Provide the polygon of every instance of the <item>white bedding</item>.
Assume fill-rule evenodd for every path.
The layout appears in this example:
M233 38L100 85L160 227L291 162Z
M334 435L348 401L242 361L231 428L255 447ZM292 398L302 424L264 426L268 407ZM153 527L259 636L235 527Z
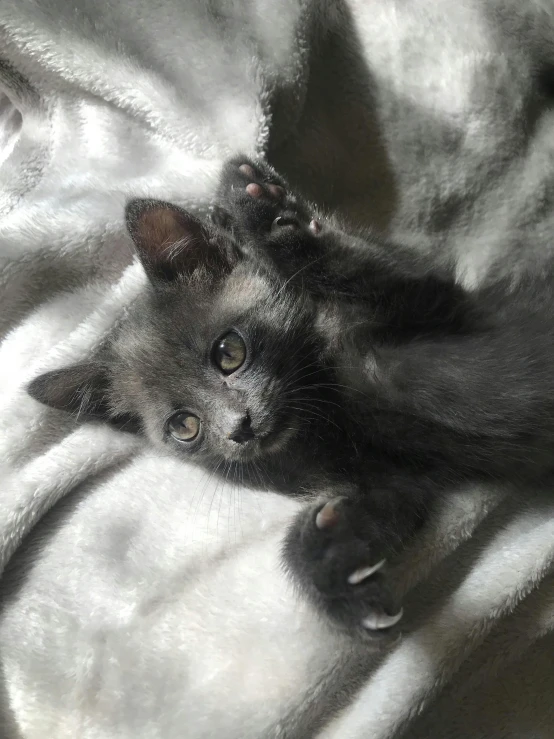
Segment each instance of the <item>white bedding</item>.
M4 570L0 616L0 711L5 739L137 739L260 739L393 739L544 738L554 736L554 498L546 488L514 498L499 490L467 489L452 498L396 568L405 596L404 638L380 655L333 631L296 595L279 566L282 531L298 505L286 498L239 489L168 457L159 457L135 437L93 424L81 425L30 400L22 388L34 375L88 355L141 288L143 274L132 257L121 217L127 197L147 194L206 211L223 158L234 152L265 153L314 199L435 253L438 260L456 257L460 278L470 283L483 278L500 252L506 269L514 267L508 256L522 250L539 265L551 247L554 117L540 91L536 70L550 62L551 18L546 12L517 35L516 4L495 15L493 2L455 4L448 0L316 2L253 0L0 0L0 195L0 464L0 562Z

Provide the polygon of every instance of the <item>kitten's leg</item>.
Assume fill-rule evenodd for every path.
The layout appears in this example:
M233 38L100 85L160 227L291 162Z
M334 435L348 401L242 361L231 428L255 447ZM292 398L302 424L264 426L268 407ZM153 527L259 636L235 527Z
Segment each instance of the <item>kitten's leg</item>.
M318 299L345 299L351 307L353 302L359 303L365 317L370 316L390 333L397 333L404 342L411 332L419 334L423 325L428 332L458 331L460 327L467 328L479 313L472 297L457 284L452 274L437 272L434 264L420 254L401 245L385 242L368 233L362 237L343 231L332 218L315 214L315 210L289 189L285 181L267 163L250 161L241 156L228 161L224 168L219 192L227 227L233 231L242 249Z

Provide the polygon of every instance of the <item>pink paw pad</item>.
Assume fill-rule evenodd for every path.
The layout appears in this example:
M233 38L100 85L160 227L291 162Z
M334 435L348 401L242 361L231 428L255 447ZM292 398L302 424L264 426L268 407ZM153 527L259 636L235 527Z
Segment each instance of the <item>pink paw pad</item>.
M254 170L250 165L246 164L243 164L239 166L239 171L240 171L244 174L252 179L255 179L256 175L255 171Z
M263 187L256 183L249 183L246 187L246 192L251 196L255 198L259 198L263 196L264 192Z

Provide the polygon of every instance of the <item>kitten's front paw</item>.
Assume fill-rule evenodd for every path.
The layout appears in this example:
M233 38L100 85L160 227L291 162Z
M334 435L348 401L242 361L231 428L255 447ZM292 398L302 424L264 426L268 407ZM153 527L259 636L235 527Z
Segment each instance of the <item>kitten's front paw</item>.
M386 565L383 549L371 541L371 534L366 538L367 524L354 503L346 498L336 498L322 505L303 511L297 518L287 536L284 551L286 566L313 602L338 624L352 632L382 638L394 635L403 614L387 586Z
M223 168L218 195L218 204L214 209L214 221L224 228L238 229L239 232L256 235L267 234L287 228L296 229L305 226L316 235L321 228L319 223L311 218L309 211L299 198L290 191L285 182L266 162L260 161L255 162L243 156L238 156L228 161Z

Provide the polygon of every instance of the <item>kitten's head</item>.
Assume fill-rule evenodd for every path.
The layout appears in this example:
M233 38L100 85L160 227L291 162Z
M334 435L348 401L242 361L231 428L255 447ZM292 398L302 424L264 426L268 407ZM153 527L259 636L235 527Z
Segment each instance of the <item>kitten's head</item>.
M282 449L304 431L313 412L311 403L322 381L321 350L314 326L314 309L310 301L243 252L232 237L175 206L156 201L134 201L127 208L127 225L149 281L144 295L132 305L108 346L89 362L50 372L35 379L28 388L31 395L42 403L71 412L108 419L133 418L153 441L165 443L181 453L191 454L213 465L223 461L244 461L270 455Z

